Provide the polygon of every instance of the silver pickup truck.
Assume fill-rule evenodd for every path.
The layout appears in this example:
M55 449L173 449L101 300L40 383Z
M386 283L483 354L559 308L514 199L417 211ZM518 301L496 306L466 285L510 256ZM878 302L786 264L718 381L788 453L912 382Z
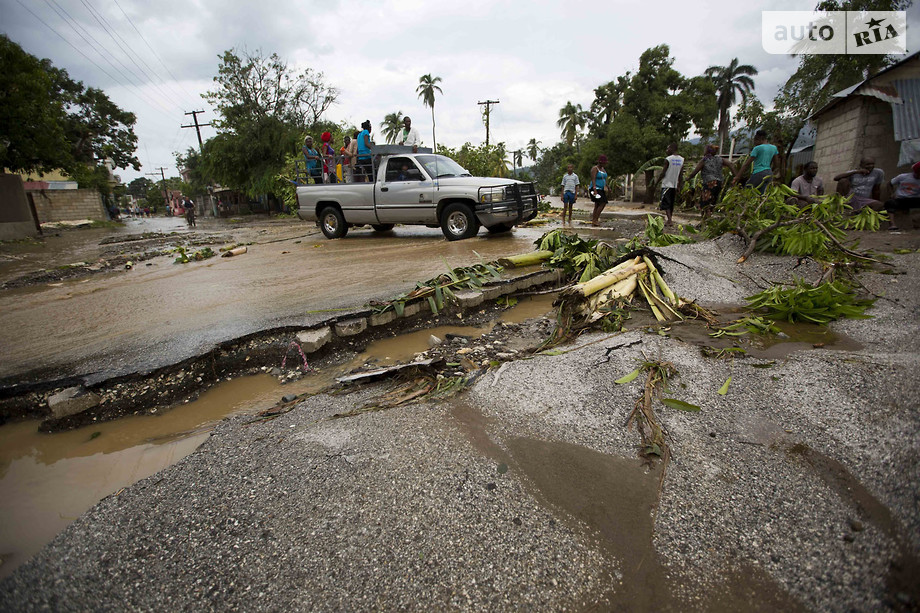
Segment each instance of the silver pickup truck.
M377 232L387 232L397 224L440 227L448 240L459 240L475 236L482 225L492 232L506 232L516 225L534 218L537 213L537 197L534 184L510 179L474 177L450 158L440 155L419 153L381 155L375 164L376 180L372 183L350 183L303 185L296 187L300 219L317 223L326 237L331 239L344 237L351 226L370 225Z

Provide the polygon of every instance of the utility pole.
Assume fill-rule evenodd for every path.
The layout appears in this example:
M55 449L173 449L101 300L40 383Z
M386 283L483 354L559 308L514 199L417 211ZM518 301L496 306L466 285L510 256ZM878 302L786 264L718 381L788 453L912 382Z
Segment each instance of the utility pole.
M159 174L161 177L163 190L164 200L164 204L169 211L168 199L168 195L165 177L165 167L160 167L155 170L159 170ZM145 173L146 175L155 176L158 174L156 173Z
M484 113L486 130L486 147L488 148L489 144L490 126L489 122L490 118L491 105L500 103L500 100L487 100L476 103L481 106L484 105L485 107Z
M205 112L202 110L193 111L184 113L186 115L192 115L194 124L190 125L182 125L181 128L195 128L199 144L199 151L202 151L203 145L202 138L200 132L200 128L203 127L211 126L211 123L199 124L197 118L197 114L202 114Z
M199 124L197 118L197 114L204 114L203 109L184 113L184 115L193 115L193 125L182 125L181 128L190 128L195 127L199 144L199 152L203 151L203 143L200 131L201 127L211 126L211 123ZM217 211L214 203L212 191L212 186L209 185L208 199L213 215L217 218ZM201 207L201 212L203 215L203 204Z

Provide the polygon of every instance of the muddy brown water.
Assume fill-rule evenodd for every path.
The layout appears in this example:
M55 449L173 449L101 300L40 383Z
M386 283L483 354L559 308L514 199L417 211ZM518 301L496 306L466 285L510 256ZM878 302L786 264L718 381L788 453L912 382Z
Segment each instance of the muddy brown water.
M230 380L211 388L194 401L178 405L157 415L131 416L74 430L52 434L38 433L39 421L25 421L0 426L0 578L7 576L80 515L102 499L173 464L191 453L204 441L216 422L229 415L254 412L273 406L282 395L313 393L333 383L335 372L323 372L283 385L274 377L264 374ZM447 333L476 338L492 330L493 322L483 326L448 326L432 328L372 342L364 352L334 370L347 372L368 362L384 365L405 361L428 348L428 339L432 334L444 338ZM555 294L521 297L516 305L503 312L496 321L515 323L550 312Z
M591 610L599 610L675 613L694 609L728 613L740 610L803 612L807 610L795 599L784 591L763 571L749 565L723 573L717 579L718 583L700 604L683 603L676 594L678 586L668 574L654 547L653 540L655 517L663 468L661 462L650 466L636 458L627 458L606 454L576 444L519 437L508 438L501 446L490 437L491 420L462 400L457 398L452 405L452 417L476 449L495 460L498 475L517 470L536 497L548 505L560 509L576 523L575 528L587 527L611 560L611 568L597 571L617 572L619 577L614 586Z
M157 257L131 269L27 289L0 292L0 344L5 359L0 360L0 378L12 380L30 372L54 371L55 376L83 375L103 368L105 376L128 374L137 369L152 369L199 354L202 348L277 326L301 325L315 313L392 297L418 282L445 272L448 267L466 266L532 250L539 229L523 229L461 241L446 241L437 229L399 228L383 237L367 229L356 229L342 240L325 240L310 223L245 228L234 233L234 240L253 243L244 255L176 265L173 257ZM61 257L62 263L94 259L83 251L91 248L83 243ZM224 234L232 224L212 222L213 229ZM139 222L129 229L133 233L152 230ZM51 341L46 337L48 328L56 331ZM14 248L3 245L0 256ZM96 250L99 240L87 241Z

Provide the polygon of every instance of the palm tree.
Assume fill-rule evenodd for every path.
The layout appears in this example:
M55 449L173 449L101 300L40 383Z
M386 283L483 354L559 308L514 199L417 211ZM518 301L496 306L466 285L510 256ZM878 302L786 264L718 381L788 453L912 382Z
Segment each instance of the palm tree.
M527 145L527 151L529 158L535 162L537 161L537 157L539 154L539 146L542 142L535 139L536 138L531 138Z
M501 142L490 148L488 153L491 176L503 178L508 177L508 166L507 153L505 143Z
M384 120L380 125L382 135L384 136L388 144L394 144L403 126L403 118L401 110L386 115Z
M575 140L576 134L586 125L587 119L586 114L580 104L574 106L569 100L564 107L560 109L557 127L562 129L562 136L570 148Z
M512 152L513 156L512 158L514 170L514 174L517 175L517 167L522 167L523 155L523 151L519 149Z
M440 77L432 77L430 73L421 76L419 80L419 85L416 90L423 102L423 104L431 109L432 117L433 150L437 151L435 132L435 117L434 113L435 99L435 92L443 94L441 88L437 86L437 83L442 81Z
M755 87L752 77L758 75L758 70L750 65L738 65L738 58L734 58L728 66L711 66L705 70L705 76L713 80L717 91L719 114L719 125L718 132L721 146L728 137L730 122L730 108L736 103L736 96L740 95L742 102L746 101L749 93L753 91Z

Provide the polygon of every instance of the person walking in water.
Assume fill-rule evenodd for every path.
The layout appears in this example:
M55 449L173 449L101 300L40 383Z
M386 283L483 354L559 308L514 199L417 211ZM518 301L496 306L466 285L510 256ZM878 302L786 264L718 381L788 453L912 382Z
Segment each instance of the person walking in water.
M608 175L605 169L607 158L605 155L600 155L597 159L595 166L592 167L590 172L591 178L589 193L594 204L591 225L598 226L601 213L604 209L608 201L606 188Z

